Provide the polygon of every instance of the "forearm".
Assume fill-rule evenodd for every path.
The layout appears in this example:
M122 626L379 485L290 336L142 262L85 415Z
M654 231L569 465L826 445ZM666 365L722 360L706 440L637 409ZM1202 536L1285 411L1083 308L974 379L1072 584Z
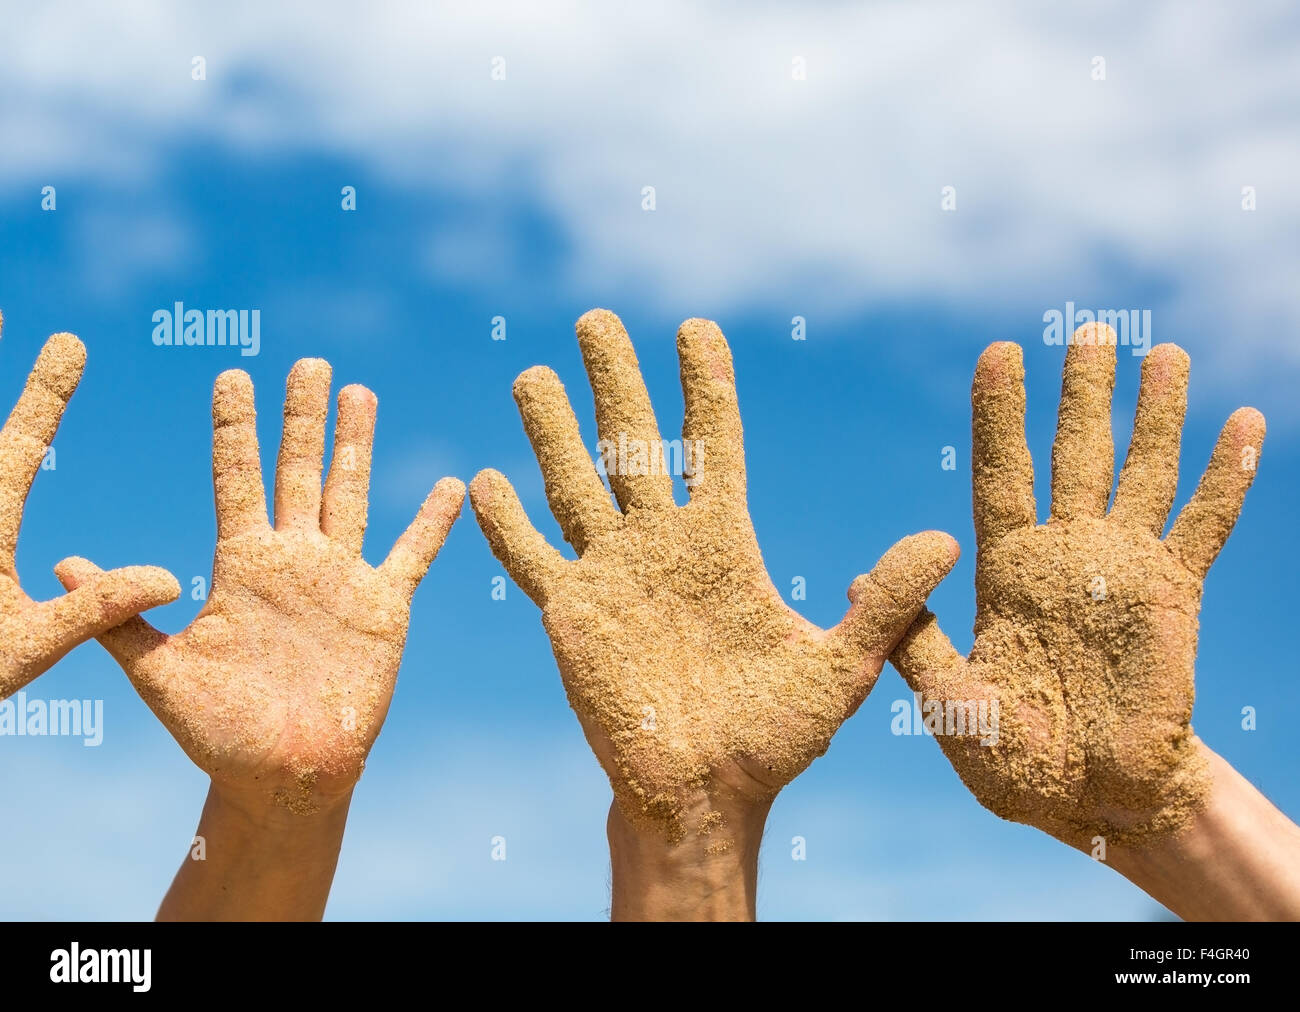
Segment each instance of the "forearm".
M1300 829L1274 806L1226 761L1206 748L1213 782L1207 806L1184 831L1139 850L1113 849L1107 862L1155 899L1186 920L1300 920Z
M215 785L210 788L191 852L187 855L157 913L158 921L235 921L318 920L323 916L341 847L351 794L309 816L299 815L284 809L238 803L223 795Z

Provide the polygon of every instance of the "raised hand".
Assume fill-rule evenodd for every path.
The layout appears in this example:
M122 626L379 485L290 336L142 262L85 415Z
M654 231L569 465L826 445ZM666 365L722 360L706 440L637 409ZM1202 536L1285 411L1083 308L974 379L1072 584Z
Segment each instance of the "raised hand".
M22 591L16 569L15 552L26 499L70 399L80 381L86 358L85 346L72 334L60 333L49 338L41 352L21 396L0 433L0 700L11 695L51 667L74 647L110 629L143 610L177 600L180 590L172 574L155 567L130 567L94 575L71 593L50 602L34 602Z
M464 486L453 478L440 480L383 565L372 569L362 558L377 398L362 386L347 386L339 394L333 461L322 493L321 476L332 370L325 361L299 360L289 375L275 491L275 528L269 525L259 457L252 382L241 370L223 373L216 382L213 403L214 441L213 464L218 530L211 594L199 617L179 635L166 636L137 619L100 637L150 707L221 792L254 810L265 802L305 815L349 794L386 717L405 641L411 599L463 504ZM58 571L67 587L82 585L98 571L84 560L68 560Z
M676 507L658 427L630 340L616 315L596 309L578 321L577 336L595 397L598 430L617 509L585 448L563 386L551 370L537 366L518 377L513 392L539 462L551 508L579 558L568 561L531 526L508 480L495 471L482 471L470 485L471 503L496 556L540 609L571 704L613 785L617 804L628 821L674 841L704 833L723 851L730 845L727 812L769 804L778 791L826 750L833 734L867 696L889 651L958 556L951 537L930 531L895 544L869 575L857 578L848 592L852 606L839 626L824 632L787 607L766 572L747 509L742 433L730 351L717 325L705 320L686 321L677 335L686 412L681 445L690 493L689 505Z
M1036 826L1074 846L1090 849L1094 838L1129 847L1185 826L1204 806L1210 783L1208 759L1191 727L1198 614L1204 577L1234 525L1255 472L1266 427L1261 414L1244 407L1229 417L1196 493L1161 540L1174 497L1189 367L1188 355L1171 343L1154 347L1145 360L1131 446L1108 514L1114 467L1110 407L1116 363L1115 334L1109 327L1089 325L1078 330L1067 353L1052 469L1052 515L1037 525L1031 461L1024 435L1025 398L1021 349L1013 343L994 344L980 357L972 386L972 452L977 559L975 644L968 661L958 655L928 612L921 615L890 658L914 690L939 707L964 700L998 705L997 741L986 744L977 736L942 734L939 743L965 783L983 805L1004 818Z

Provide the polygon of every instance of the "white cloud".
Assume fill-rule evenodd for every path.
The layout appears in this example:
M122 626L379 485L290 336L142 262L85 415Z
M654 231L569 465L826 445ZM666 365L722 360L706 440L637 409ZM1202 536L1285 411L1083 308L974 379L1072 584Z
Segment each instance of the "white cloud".
M58 172L113 179L158 170L172 141L197 134L241 150L304 150L357 158L382 178L477 199L500 193L531 202L564 230L568 257L556 274L576 292L659 292L672 310L719 312L736 307L816 305L821 313L853 312L884 300L917 300L971 313L1028 291L1093 302L1103 286L1149 277L1159 339L1193 331L1224 333L1222 365L1299 365L1300 188L1299 63L1293 59L1300 23L1285 3L1261 3L1244 11L1202 3L1090 4L1086 17L1031 3L822 5L538 5L518 1L469 5L237 4L203 10L140 2L137 14L52 3L23 12L0 41L0 128L9 139L0 182L39 182ZM958 211L939 211L940 187L957 188ZM639 209L643 185L657 187L657 212ZM1257 187L1258 211L1241 211L1241 187ZM194 55L207 58L207 81L189 78ZM490 80L490 60L504 57L507 80ZM790 79L795 55L807 60L807 81ZM432 263L448 264L447 246L431 239ZM1106 59L1106 81L1091 80L1093 57Z

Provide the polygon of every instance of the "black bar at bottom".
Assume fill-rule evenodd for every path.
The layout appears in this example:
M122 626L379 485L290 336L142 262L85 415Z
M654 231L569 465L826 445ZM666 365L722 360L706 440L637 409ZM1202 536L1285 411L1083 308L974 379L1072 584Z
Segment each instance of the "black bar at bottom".
M176 925L49 923L0 923L0 970L9 1002L31 992L91 999L111 991L127 996L200 997L206 1001L253 996L336 1002L347 997L380 997L392 986L435 999L454 985L486 999L514 989L533 996L550 991L616 1002L619 990L717 997L775 984L814 997L832 980L869 1001L876 981L884 994L916 990L937 996L1085 995L1131 989L1199 990L1227 998L1231 988L1284 987L1295 979L1297 924L1067 923L920 923L760 924L756 926L432 923L334 923L319 925Z

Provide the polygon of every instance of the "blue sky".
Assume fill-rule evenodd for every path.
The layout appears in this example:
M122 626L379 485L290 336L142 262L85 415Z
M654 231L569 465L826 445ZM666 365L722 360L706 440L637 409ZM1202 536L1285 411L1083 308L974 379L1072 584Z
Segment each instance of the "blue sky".
M186 587L212 563L209 390L220 370L247 367L257 387L264 466L272 474L285 374L299 356L327 357L338 384L365 382L380 398L367 558L378 563L437 478L497 466L514 481L535 522L560 545L509 390L515 374L542 361L560 372L594 451L595 425L572 323L594 305L618 311L634 338L665 436L678 435L682 408L673 334L687 316L716 318L733 346L747 443L751 513L776 586L806 578L805 616L825 626L839 620L849 583L899 537L929 527L951 531L966 555L930 601L959 647L970 646L974 559L969 486L969 380L978 352L992 340L1017 339L1026 349L1030 441L1044 513L1063 350L1043 343L1043 313L1066 306L1151 310L1155 340L1177 340L1194 361L1179 504L1192 492L1224 417L1242 403L1264 411L1271 431L1243 517L1206 583L1194 727L1292 817L1300 813L1294 728L1300 709L1293 641L1300 416L1292 394L1300 371L1300 225L1297 19L1278 4L1244 14L1199 4L1097 5L1087 20L1022 4L709 7L660 3L613 18L596 7L466 6L317 4L183 14L143 3L129 30L51 4L16 16L0 47L0 311L0 410L8 411L45 336L70 329L88 344L87 372L29 502L17 561L28 592L41 599L60 592L50 568L64 556L167 566ZM601 918L608 907L607 785L569 710L536 609L516 587L492 601L497 565L467 509L418 595L395 703L357 794L329 913L334 918ZM889 667L865 705L774 806L761 868L762 918L1154 918L1163 911L1116 875L1035 831L996 820L970 797L931 740L890 735L890 703L910 694ZM206 785L99 646L90 643L28 689L33 696L105 700L105 742L0 738L1 917L150 917L189 843ZM192 307L261 309L262 354L153 347L151 314L179 300ZM1113 426L1123 459L1141 359L1121 354ZM200 605L188 598L150 615L166 631L183 629ZM340 210L340 189L357 187L357 211ZM941 187L956 187L957 210L940 210ZM489 860L496 835L507 837L507 861ZM807 839L807 861L790 860L793 836ZM957 471L940 469L942 447L956 447ZM790 340L792 317L807 319L807 340ZM41 210L43 186L56 187L57 211ZM1245 705L1257 708L1258 730L1239 727ZM507 340L490 340L494 316L506 317ZM655 186L656 211L642 211L642 187Z

